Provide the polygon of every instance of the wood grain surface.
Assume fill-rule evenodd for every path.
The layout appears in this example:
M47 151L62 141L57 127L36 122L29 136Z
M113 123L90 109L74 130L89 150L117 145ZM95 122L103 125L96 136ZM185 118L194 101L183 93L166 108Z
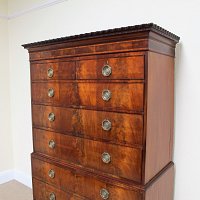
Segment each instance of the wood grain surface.
M144 186L138 187L138 185L132 184L130 187L124 184L117 186L118 182L112 182L113 184L108 183L108 180L101 180L97 177L90 174L84 173L76 169L70 169L65 167L61 165L54 164L54 161L48 160L46 161L41 157L34 154L32 157L32 168L34 188L33 189L36 199L42 200L45 199L49 199L49 194L53 192L56 196L56 200L57 199L63 200L63 196L68 200L74 199L77 200L82 199L92 200L94 199L101 200L100 191L102 188L106 189L109 193L109 199L116 200L128 200L126 199L135 200L172 200L174 192L173 193L174 181L174 165L172 164L168 165L160 174L149 183ZM49 173L50 169L54 171L54 178L49 178Z
M82 108L86 108L103 110L114 111L119 111L123 112L130 111L143 112L143 105L144 87L143 83L113 83L107 82L109 83L87 82L82 83L72 82L66 82L68 83L58 82L54 83L50 82L46 83L47 82L37 83L36 82L32 84L32 102L35 104L45 104L49 105L70 107L74 106L78 106ZM102 92L105 90L109 90L111 93L111 97L109 101L105 101L102 97ZM55 93L53 97L49 97L48 94L49 89L53 89Z
M138 148L134 148L126 147L99 142L61 134L53 132L40 130L41 129L33 129L34 147L34 151L40 153L48 155L52 157L56 157L67 162L72 163L103 172L115 176L132 180L137 182L141 182L141 174L142 150ZM102 161L102 155L104 152L109 153L112 160L107 164ZM49 148L49 143L52 139L55 143L55 148L53 149Z
M148 55L148 75L147 98L147 109L146 116L147 120L146 125L146 152L145 171L144 182L146 183L153 177L172 160L173 145L174 119L174 60L172 57L164 56L160 54L149 52Z
M145 193L145 200L173 200L174 198L174 166L172 166L162 174L160 178L155 181L154 184L150 185L147 189Z
M77 79L103 79L107 80L114 79L144 79L144 56L121 57L120 56L120 55L117 57L111 58L107 58L84 60L80 60L77 64ZM111 68L112 72L110 76L106 77L102 75L102 70L105 65L109 65Z
M42 195L43 197L46 191L47 195L51 192L60 194L64 193L59 191L60 189L65 192L69 192L77 194L84 197L89 200L101 200L100 191L103 187L109 191L109 199L114 200L125 200L129 199L134 200L142 200L143 194L138 190L129 190L111 185L104 182L98 180L90 176L85 175L85 176L79 174L74 171L70 171L56 166L42 161L41 160L33 159L33 174L34 180L41 180L47 183L45 186L42 182L37 181L37 183L41 187L35 186L35 193L40 193L42 188L46 187L49 189L45 189ZM52 169L55 171L55 178L51 179L48 175L48 171ZM65 200L71 199L65 197ZM60 196L60 200L64 200Z
M173 180L174 174L172 158L173 153L174 111L174 63L175 47L180 38L153 23L91 33L24 45L28 49L31 67L31 86L34 153L32 155L33 187L34 200L49 200L51 191L56 194L56 200L101 200L100 191L103 187L109 191L109 200L173 200ZM107 131L103 130L102 125L103 120L110 120L111 129ZM105 65L111 66L111 72L109 76L104 76L102 70ZM102 153L110 153L110 162L106 164L102 160ZM102 94L107 89L111 95L108 101L102 98ZM55 176L52 180L48 175L50 169L55 170ZM50 148L48 143L52 140L56 143L54 148ZM50 67L53 71L52 77L48 77L47 72ZM52 122L48 119L50 114L56 116ZM54 94L49 96L50 90Z
M72 62L68 61L69 62L55 62L43 63L31 64L31 79L32 81L41 80L60 80L75 79L76 77L76 69L75 62L71 61ZM53 70L53 76L49 78L47 74L49 68Z
M80 104L83 107L90 107L94 109L98 108L98 109L114 111L130 111L128 110L136 111L140 112L143 111L143 103L144 89L144 85L141 83L103 83L105 84L98 83L94 84L90 83L82 83L78 84L78 92L79 96ZM112 94L111 99L108 101L104 101L102 98L102 94L103 90L109 90Z
M112 112L108 112L91 110L77 109L57 107L38 105L33 105L32 112L33 126L39 128L50 130L80 137L112 143L125 145L130 146L139 145L143 146L143 115L135 114L129 114ZM109 131L105 131L102 127L102 122L106 119L111 122L112 126ZM53 112L55 116L55 121L51 122L48 119L49 113Z
M65 192L42 182L38 180L33 178L33 186L34 184L33 190L34 200L50 200L50 194L54 193L56 200L89 200L88 198L82 197L76 194L68 192Z

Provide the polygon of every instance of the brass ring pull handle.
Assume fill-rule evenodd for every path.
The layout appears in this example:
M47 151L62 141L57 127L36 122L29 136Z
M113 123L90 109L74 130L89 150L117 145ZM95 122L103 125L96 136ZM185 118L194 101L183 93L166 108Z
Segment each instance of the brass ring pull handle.
M54 74L54 72L52 68L49 68L47 71L47 76L50 78L52 78Z
M111 98L112 94L110 90L106 89L104 91L103 89L102 95L102 99L105 101L109 101Z
M49 143L49 148L54 149L56 145L55 141L54 140L50 140Z
M51 170L49 170L48 174L51 179L55 178L55 172L52 168Z
M53 97L55 93L53 88L50 88L48 91L48 95L49 97Z
M54 193L50 193L49 198L49 200L56 200L56 195Z
M106 164L110 163L111 161L111 157L109 153L105 152L102 154L102 161Z
M103 66L102 71L102 75L106 77L110 76L112 72L112 70L111 66L110 66L107 64Z
M106 131L107 131L111 130L112 126L112 123L108 120L106 119L102 121L102 129Z
M107 200L109 198L109 194L108 190L107 190L103 188L100 190L100 195L102 199Z
M49 113L48 120L51 122L55 120L55 114L53 113Z

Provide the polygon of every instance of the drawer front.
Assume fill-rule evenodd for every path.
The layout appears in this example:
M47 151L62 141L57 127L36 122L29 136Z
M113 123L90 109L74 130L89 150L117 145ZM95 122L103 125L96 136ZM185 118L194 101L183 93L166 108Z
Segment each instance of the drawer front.
M65 192L50 185L46 184L45 183L38 180L34 178L33 179L33 190L34 200L90 200L87 198L81 197L78 195L71 193Z
M129 114L109 112L98 111L79 109L75 109L56 107L45 106L37 105L32 105L33 126L35 127L48 129L64 133L71 134L87 138L101 140L118 144L124 144L133 145L135 144L142 145L143 137L143 115ZM50 121L49 118L50 113L54 113L55 118L54 121Z
M111 112L95 111L91 110L87 110L81 109L83 110L79 110L79 122L76 127L78 130L79 135L83 135L85 136L93 139L93 138L102 140L106 142L110 142L118 144L125 144L132 145L136 144L141 145L143 144L143 115L130 114Z
M101 189L105 189L109 192L108 199L111 200L129 200L127 199L136 200L142 200L142 194L140 191L132 190L127 190L127 189L108 184L104 182L98 180L87 174L88 175L80 175L82 174L76 172L75 170L71 171L69 169L65 169L49 163L33 158L32 161L32 165L33 177L43 181L58 188L62 188L63 191L77 194L89 200L101 200L103 199L99 193L103 190ZM54 176L53 178L49 176L49 171L54 172ZM51 189L48 193L52 191Z
M86 60L82 60L77 63L77 79L108 79L106 80L113 79L144 79L144 56L140 56L124 57L118 55L118 57L108 58L94 59Z
M71 61L72 62L61 62L49 63L31 64L31 77L32 81L43 80L60 80L75 79L76 75L75 76L76 72L75 62Z
M91 107L95 109L96 108L104 110L119 111L142 111L143 109L143 95L144 85L141 83L102 83L96 83L98 84L90 83L83 83L78 85L78 87L80 103L83 107ZM103 98L104 96L105 100Z
M104 110L117 111L143 111L143 103L144 83L74 83L32 83L32 103L43 103L52 105L65 106L78 106L84 108L88 108Z
M62 160L82 166L88 168L100 171L111 175L128 179L133 180L139 182L141 181L141 172L142 154L142 150L138 148L133 148L114 145L80 138L61 134L53 132L43 131L45 130L34 129L34 148L35 152L37 152L61 159Z
M84 107L90 107L94 109L97 108L102 110L119 111L142 111L143 109L143 97L144 87L143 83L89 83L81 83L79 84L78 85L78 91L79 95L80 105Z
M57 105L68 106L76 105L78 102L77 103L76 87L75 83L53 83L48 82L44 83L32 83L32 89L31 87L32 95L32 102L35 103L41 103Z
M61 108L46 106L36 105L32 105L32 115L33 127L48 128L57 131L66 132L66 131L70 133L75 132L75 126L77 123L76 114L76 110L74 109L69 109Z

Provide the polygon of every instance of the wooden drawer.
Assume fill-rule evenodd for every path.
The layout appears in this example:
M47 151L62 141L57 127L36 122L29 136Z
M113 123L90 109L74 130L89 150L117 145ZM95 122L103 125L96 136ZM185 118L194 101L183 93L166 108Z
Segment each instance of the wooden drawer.
M120 55L115 56L117 57L95 59L81 60L77 63L77 79L108 79L106 80L113 79L144 79L144 57L143 55L137 56L124 57Z
M36 105L32 105L32 115L33 127L48 128L57 131L71 133L75 132L75 126L77 123L76 110L74 109L67 109L63 108L46 106ZM55 117L55 119L54 121L50 121L49 118L50 113L54 113Z
M33 188L34 200L49 200L51 199L50 196L52 197L52 200L54 200L54 197L53 199L52 195L55 197L55 200L90 200L87 198L85 198L75 194L67 192L65 192L52 186L45 183L34 178L33 179Z
M174 79L174 67L175 47L180 37L152 23L119 28L77 35L24 45L28 51L31 65L32 103L34 153L32 154L33 184L34 200L100 200L104 199L111 200L173 200L174 169L172 160L173 148ZM110 196L102 198L99 193L104 187L104 194ZM55 193L55 199L49 196L51 192Z
M142 193L138 190L139 191L133 190L128 190L124 188L118 187L98 180L88 175L82 175L74 170L68 170L46 162L33 158L32 161L32 168L34 180L34 187L34 194L41 191L48 196L53 191L57 196L57 190L60 196L63 192L58 191L61 189L65 192L73 194L74 193L83 197L89 200L102 200L100 193L101 189L106 189L109 193L109 200L125 200L129 199L134 200L142 200ZM53 170L54 178L50 178L49 173L50 170ZM48 185L35 180L38 179L49 184ZM65 197L65 200L71 199L75 199L80 200L73 197L74 198ZM58 188L58 189L51 187L53 186L49 186L52 185ZM35 195L40 196L39 193ZM61 197L60 200L64 200ZM46 200L45 199L40 200Z
M143 111L143 100L144 84L142 83L126 83L120 82L122 83L82 83L78 84L78 92L79 96L80 104L83 107L90 107L94 109L96 108L98 109L114 111ZM110 93L110 99L107 101L102 99L103 92L107 93L108 95L108 90Z
M56 105L69 106L77 105L78 101L77 103L76 87L75 83L69 82L71 83L65 83L53 82L55 83L49 82L43 82L41 83L32 83L32 89L31 87L32 95L32 102L35 103L43 103ZM48 96L51 95L53 96Z
M76 72L75 62L72 61L68 62L60 62L48 63L50 62L42 63L37 63L31 64L31 77L32 81L41 80L60 80L75 79L76 75L75 76Z
M61 160L83 166L84 167L99 171L115 176L132 180L139 182L141 181L142 159L142 148L134 148L119 146L91 140L61 134L53 132L50 132L38 129L33 129L34 139L34 148L35 152L37 152L61 159ZM48 144L53 143L50 148Z
M143 143L143 115L131 114L120 113L112 112L99 111L87 110L83 109L79 110L79 122L76 127L78 130L79 135L83 135L87 137L92 138L99 139L105 142L110 142L118 144L127 145L142 145ZM109 121L110 123L110 130L108 124L106 127L106 125Z
M92 139L105 141L118 144L129 145L136 145L134 144L143 145L143 115L130 114L110 112L99 111L79 109L64 108L58 107L54 107L38 105L32 105L33 126L35 127L52 130L68 134L72 134L74 135ZM55 117L55 121L49 121L48 117L50 113L54 113ZM106 127L106 122L110 122L110 129L104 130Z
M143 83L135 83L131 82L123 83L106 83L88 82L81 83L69 82L65 83L59 82L53 83L32 83L32 103L41 103L50 105L65 106L75 106L83 108L97 109L100 110L119 111L124 112L122 111L127 111L131 112L138 111L138 112L143 111L143 107L144 85ZM53 90L53 96L51 97L48 96L50 90ZM108 98L103 99L103 95Z

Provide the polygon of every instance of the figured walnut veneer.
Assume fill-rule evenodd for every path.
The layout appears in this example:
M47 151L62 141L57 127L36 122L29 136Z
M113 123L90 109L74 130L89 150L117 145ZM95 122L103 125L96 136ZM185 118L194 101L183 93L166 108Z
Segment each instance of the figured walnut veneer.
M34 151L32 155L33 193L34 200L98 200L102 199L117 200L173 200L174 165L172 161L173 150L174 112L174 65L175 47L178 41L179 37L152 23L84 34L22 45L29 50L31 71L32 115ZM101 97L106 90L109 94L107 101ZM104 71L105 67L109 71Z

